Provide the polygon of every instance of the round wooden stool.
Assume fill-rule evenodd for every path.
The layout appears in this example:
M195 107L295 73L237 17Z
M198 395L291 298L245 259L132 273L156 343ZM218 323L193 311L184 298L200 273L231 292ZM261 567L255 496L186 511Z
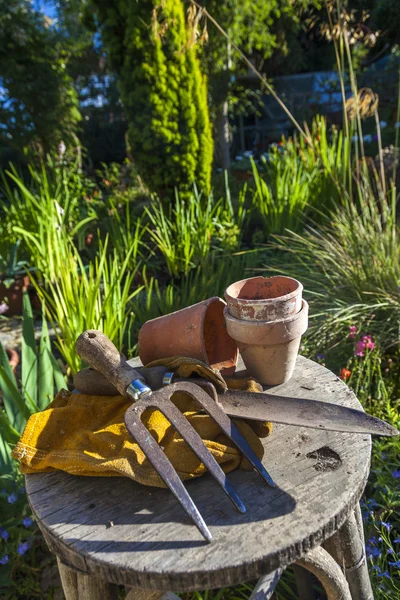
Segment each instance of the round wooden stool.
M117 584L126 585L129 600L150 600L175 597L170 591L189 591L224 587L260 578L251 599L270 598L284 568L294 562L299 598L312 598L307 579L307 570L319 578L330 600L372 600L373 596L367 570L361 517L358 503L368 477L370 462L371 440L369 435L341 433L291 426L275 425L272 435L263 441L265 448L264 463L277 485L275 490L266 485L256 472L236 471L228 475L248 510L246 514L238 513L215 481L207 475L188 483L189 492L211 530L214 539L210 544L204 541L169 490L142 486L127 478L81 477L58 472L26 476L26 487L30 504L49 547L57 556L66 600L109 600L117 598ZM304 397L361 409L356 397L338 377L325 368L299 356L294 376L289 382L268 390L272 394Z

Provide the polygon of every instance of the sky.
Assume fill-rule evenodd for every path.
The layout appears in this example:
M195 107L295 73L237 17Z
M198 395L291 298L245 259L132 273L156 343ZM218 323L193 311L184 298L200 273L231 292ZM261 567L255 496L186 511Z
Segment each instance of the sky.
M42 12L51 19L55 19L57 16L57 3L52 0L33 0L32 4L35 10Z

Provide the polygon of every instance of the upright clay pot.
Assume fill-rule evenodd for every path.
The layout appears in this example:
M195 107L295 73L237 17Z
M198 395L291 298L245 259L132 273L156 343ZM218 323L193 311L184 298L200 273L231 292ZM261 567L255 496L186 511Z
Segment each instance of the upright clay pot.
M225 299L227 303L229 313L234 317L238 319L262 321L273 321L287 318L299 312L301 308L303 285L295 279L284 276L276 276L267 278L260 276L239 281L234 283L227 288L225 292Z
M236 341L247 370L256 380L266 385L276 385L286 382L292 376L302 336L306 331L308 324L308 303L303 300L301 309L297 314L281 320L271 321L250 321L233 317L226 308L224 314L228 333Z
M186 356L205 362L215 369L219 370L225 375L233 374L237 365L238 351L237 346L227 333L223 312L226 305L220 297L213 297L176 312L146 322L142 327L139 333L138 345L139 357L144 365L158 359L176 356Z

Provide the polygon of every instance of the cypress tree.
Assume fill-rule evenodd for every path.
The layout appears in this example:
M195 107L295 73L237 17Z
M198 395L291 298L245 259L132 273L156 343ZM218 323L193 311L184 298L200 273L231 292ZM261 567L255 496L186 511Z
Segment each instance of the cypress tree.
M183 195L189 191L194 183L204 192L209 193L213 150L213 141L207 101L207 82L201 72L191 33L186 25L182 0L117 0L111 3L107 0L92 0L95 7L104 42L113 68L117 73L121 95L128 124L128 143L138 171L149 188L163 196L170 194L176 186Z

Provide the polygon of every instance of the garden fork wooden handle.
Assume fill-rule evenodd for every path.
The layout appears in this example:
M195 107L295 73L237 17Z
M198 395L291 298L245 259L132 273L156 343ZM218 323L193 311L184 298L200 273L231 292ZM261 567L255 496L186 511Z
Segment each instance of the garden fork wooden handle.
M94 330L87 330L80 335L76 342L76 350L78 354L88 365L101 373L113 384L120 394L130 397L135 400L145 393L150 393L151 389L147 386L145 380L139 371L129 365L111 341L104 333ZM138 388L138 397L134 398L132 394L132 388L131 384Z
M90 367L82 369L75 374L73 382L76 389L83 394L105 396L114 396L119 393L115 386L101 373ZM140 367L136 369L144 379L149 387L153 390L159 389L165 385L164 376L168 371L167 367L159 366L148 368Z

